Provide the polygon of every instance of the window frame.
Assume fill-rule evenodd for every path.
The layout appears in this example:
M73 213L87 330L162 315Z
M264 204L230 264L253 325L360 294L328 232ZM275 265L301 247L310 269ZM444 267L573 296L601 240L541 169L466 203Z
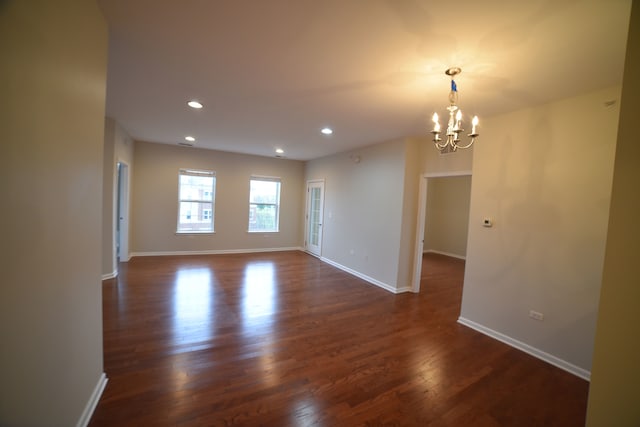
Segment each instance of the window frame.
M211 234L215 233L215 218L216 178L216 172L211 170L188 168L180 168L178 172L178 184L177 207L176 234L184 235L185 234ZM202 230L180 230L181 220L181 203L195 203L203 205L210 205L211 209L210 218L205 221L210 223L210 229ZM212 183L211 188L204 191L204 193L211 192L211 200L188 198L183 198L181 192L182 185L181 184L182 176L208 177L212 178ZM189 219L193 218L193 212L189 209ZM199 211L203 212L210 209L201 207ZM197 212L195 217L198 218Z
M280 217L281 194L282 190L282 181L280 177L276 177L252 175L249 180L249 205L248 222L247 233L279 233L280 231L279 227ZM263 230L265 229L257 230L251 230L252 206L256 205L275 206L275 229ZM270 182L274 182L278 184L277 186L276 203L255 203L252 201L251 186L252 181Z

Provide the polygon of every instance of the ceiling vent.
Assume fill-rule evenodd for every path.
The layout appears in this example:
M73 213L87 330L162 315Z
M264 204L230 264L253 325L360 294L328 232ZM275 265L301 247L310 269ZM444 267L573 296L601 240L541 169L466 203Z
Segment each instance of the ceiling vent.
M178 145L181 146L189 147L193 147L193 144L192 143L184 142L178 142Z

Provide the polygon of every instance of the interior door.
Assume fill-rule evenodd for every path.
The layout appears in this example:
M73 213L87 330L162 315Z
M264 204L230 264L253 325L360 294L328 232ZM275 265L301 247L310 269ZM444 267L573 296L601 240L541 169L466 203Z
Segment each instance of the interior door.
M115 237L116 243L116 258L118 262L129 262L129 250L128 246L129 238L128 228L129 222L129 168L127 164L122 162L118 162L117 189L117 208L116 233Z
M305 249L310 253L317 256L321 256L322 241L323 219L324 191L324 181L309 181L307 184L307 201L306 224Z

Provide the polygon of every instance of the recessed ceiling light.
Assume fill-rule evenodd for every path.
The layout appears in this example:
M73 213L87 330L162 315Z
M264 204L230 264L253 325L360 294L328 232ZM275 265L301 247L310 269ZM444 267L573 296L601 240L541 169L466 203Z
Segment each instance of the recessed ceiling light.
M184 139L187 141L191 142L195 142L195 138L191 136L186 136Z
M203 108L203 104L195 100L192 100L187 103L187 105L190 107L195 109L199 109Z
M280 148L278 148L274 151L278 154L283 154L284 152L284 150Z
M325 135L330 135L334 132L333 131L332 129L328 127L325 127L321 129L320 132Z

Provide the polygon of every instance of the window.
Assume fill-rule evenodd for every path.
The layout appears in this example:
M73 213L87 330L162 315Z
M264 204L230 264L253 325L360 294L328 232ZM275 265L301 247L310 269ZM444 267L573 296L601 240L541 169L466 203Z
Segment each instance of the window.
M279 226L280 180L279 178L253 177L250 180L250 192L249 221L248 232L279 232Z
M215 180L216 182L215 172L198 170L181 169L179 173L179 201L177 233L210 233L214 231Z

